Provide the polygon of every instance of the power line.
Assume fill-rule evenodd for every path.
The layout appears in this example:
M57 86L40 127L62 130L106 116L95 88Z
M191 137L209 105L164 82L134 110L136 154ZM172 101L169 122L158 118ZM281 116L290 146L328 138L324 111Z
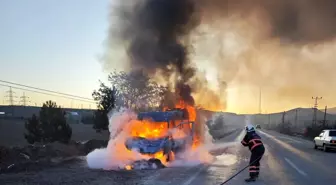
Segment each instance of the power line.
M65 93L49 90L35 87L25 85L11 82L2 80L0 80L0 82L13 85L24 87L37 90L41 91L45 91L46 92L58 94L71 97L82 99L94 101L92 99L88 98L75 95L73 95Z
M94 100L89 101L89 100L78 99L65 96L54 94L48 93L37 91L32 90L24 88L14 87L11 88L21 90L28 91L41 94L53 96L65 98L73 100L75 100L83 102L96 103ZM11 86L3 84L0 84L0 86L11 87Z

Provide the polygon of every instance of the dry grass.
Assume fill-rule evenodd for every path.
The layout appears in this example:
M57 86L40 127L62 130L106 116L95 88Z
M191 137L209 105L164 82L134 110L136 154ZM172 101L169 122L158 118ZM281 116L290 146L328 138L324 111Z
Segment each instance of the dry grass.
M27 144L26 139L25 141L24 134L25 130L24 121L20 120L0 120L0 146L22 146ZM93 130L92 125L71 124L73 134L72 136L72 140L79 141L83 141L93 139L100 139L107 140L109 137L108 132L106 131L102 133L96 133L94 129Z

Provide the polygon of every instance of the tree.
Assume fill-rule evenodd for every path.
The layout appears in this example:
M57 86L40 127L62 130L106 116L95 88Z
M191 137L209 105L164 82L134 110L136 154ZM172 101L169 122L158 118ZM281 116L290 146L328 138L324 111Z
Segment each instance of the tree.
M166 87L160 85L154 81L149 78L143 71L139 70L137 71L133 71L129 73L123 72L124 71L118 72L115 71L110 74L108 79L114 86L120 94L121 101L117 104L121 103L124 107L132 109L136 111L148 110L158 108L162 100L164 94L166 93L167 89Z
M28 119L27 124L26 122L25 127L28 132L28 134L24 134L26 139L28 143L33 144L35 142L41 142L42 138L42 132L41 128L40 123L36 115L34 113L32 117L33 118Z
M108 128L109 121L108 120L108 115L109 111L116 107L115 105L116 103L116 97L119 97L118 91L114 88L107 87L104 83L100 82L100 88L92 93L93 98L97 103L97 110L95 111L94 120L94 124L93 128L97 130L98 133L102 130L107 130Z
M55 104L57 103L50 101L46 101L48 102L44 103L39 113L39 119L34 115L28 121L25 126L26 130L29 132L25 134L26 140L30 143L41 142L46 143L58 141L64 143L68 143L71 138L72 134L72 130L69 124L67 124L64 111Z

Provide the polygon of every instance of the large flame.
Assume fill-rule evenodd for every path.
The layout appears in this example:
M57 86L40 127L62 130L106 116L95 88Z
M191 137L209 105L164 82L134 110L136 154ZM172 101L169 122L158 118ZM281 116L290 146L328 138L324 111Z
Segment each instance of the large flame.
M148 139L155 139L164 137L169 136L175 139L186 137L191 132L193 125L195 128L197 124L196 121L196 110L194 106L189 105L182 100L180 100L175 106L176 109L181 109L186 110L188 116L188 120L178 120L174 125L170 124L169 128L167 122L154 122L151 120L132 120L126 130L129 135L133 137L140 137ZM160 160L162 164L167 165L168 163L166 154L165 156L162 150L152 155L146 154L140 154L146 158L155 158ZM194 133L193 137L193 141L191 149L196 149L200 144L200 140L197 134ZM184 124L177 127L179 128L175 128L179 123L179 121L187 121L194 122L194 125L190 124ZM130 170L132 167L127 164L126 169ZM167 106L162 110L168 111ZM174 158L174 153L169 154Z

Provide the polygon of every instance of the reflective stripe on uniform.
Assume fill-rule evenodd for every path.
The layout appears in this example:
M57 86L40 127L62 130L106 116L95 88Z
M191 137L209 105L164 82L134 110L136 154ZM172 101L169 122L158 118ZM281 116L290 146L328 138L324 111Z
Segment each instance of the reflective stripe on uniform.
M261 141L261 139L252 139L248 142L251 143L249 142L257 143L254 141Z
M257 172L259 172L259 170L249 170L250 173Z
M258 166L250 166L250 169L258 169L260 167Z
M248 142L250 143L251 142L254 144L252 145L250 150L252 151L256 146L262 145L261 139L252 139ZM258 140L260 143L257 143Z
M251 147L251 151L256 147L260 145L262 145L262 143L257 143L259 144L256 144Z

